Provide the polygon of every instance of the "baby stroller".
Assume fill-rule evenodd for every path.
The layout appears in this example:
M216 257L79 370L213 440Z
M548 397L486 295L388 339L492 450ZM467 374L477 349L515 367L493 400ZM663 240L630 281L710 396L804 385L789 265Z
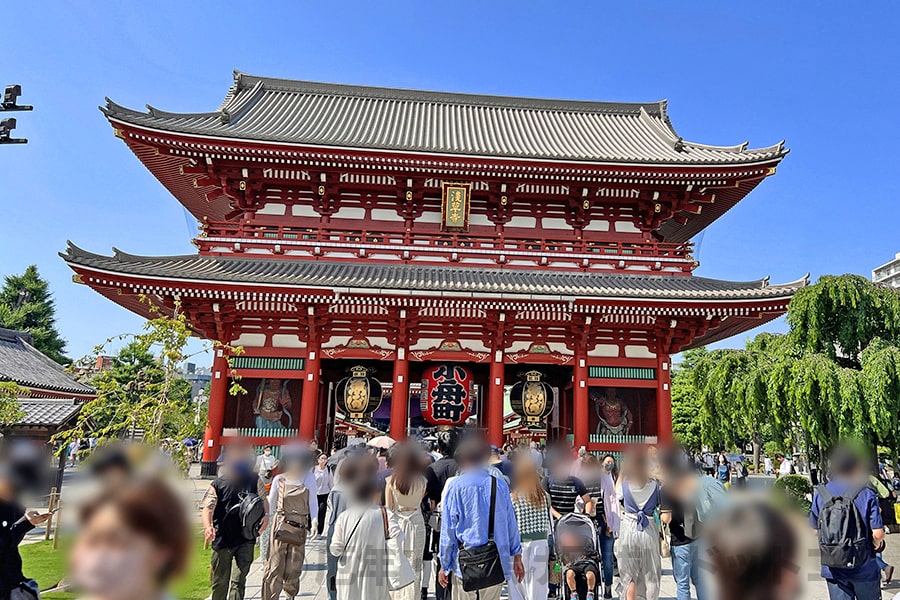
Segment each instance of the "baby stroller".
M554 533L554 549L561 568L562 582L559 588L562 600L569 600L573 591L577 593L580 600L586 600L588 591L593 592L594 598L601 598L599 591L601 583L599 563L599 539L596 524L591 516L580 513L570 513L558 519ZM570 579L569 572L574 576L575 590L569 588ZM589 590L588 585L589 573L593 581L593 588Z

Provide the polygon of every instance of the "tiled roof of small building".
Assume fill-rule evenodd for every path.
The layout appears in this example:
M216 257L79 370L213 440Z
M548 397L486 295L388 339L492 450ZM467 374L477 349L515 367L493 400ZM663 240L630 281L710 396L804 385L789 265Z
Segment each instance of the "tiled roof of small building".
M83 405L74 399L53 399L23 398L18 400L19 406L26 415L15 424L21 426L34 426L57 427L68 422L76 416Z
M60 365L44 355L32 345L33 341L29 333L0 328L0 381L12 381L24 387L68 393L81 394L93 394L95 390L78 382Z
M747 164L778 159L788 153L783 142L765 148L749 149L746 143L733 146L714 146L684 141L671 126L664 101L648 103L620 103L538 99L383 88L266 78L235 72L234 83L218 110L204 113L171 113L148 107L147 113L127 109L109 100L101 110L111 119L159 130L212 137L350 148L493 157L648 164L697 165Z
M806 278L782 285L770 285L768 279L746 282L734 282L691 276L543 270L494 269L459 266L448 267L362 262L343 262L221 257L193 255L157 257L141 257L117 251L112 257L86 252L70 243L67 252L60 255L72 266L82 266L107 272L159 278L211 282L308 287L413 290L436 293L445 292L498 293L538 295L666 299L758 299L788 297L807 284Z

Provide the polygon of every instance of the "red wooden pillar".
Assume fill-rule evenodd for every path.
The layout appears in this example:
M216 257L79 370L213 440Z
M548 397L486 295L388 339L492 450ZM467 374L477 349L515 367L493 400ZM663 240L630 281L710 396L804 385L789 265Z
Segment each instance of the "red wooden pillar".
M575 359L573 383L573 443L575 448L587 447L589 443L589 410L588 377L587 358L585 349L582 344L577 344L575 352Z
M215 350L210 387L210 393L208 401L208 420L204 438L204 445L201 468L201 475L206 476L216 476L217 472L216 461L219 455L224 424L225 408L228 390L228 362L223 349L217 348Z
M490 365L488 393L486 412L486 426L489 443L499 447L503 445L504 437L503 428L505 379L504 358L505 344L504 346L505 334L504 330L506 314L501 312L498 316L498 325Z
M401 441L407 437L407 429L409 398L409 365L406 347L398 346L393 367L393 375L391 403L390 435L394 440Z
M487 413L487 426L489 443L501 447L504 441L503 424L504 392L505 388L504 355L502 350L498 349L493 352L493 359L490 365L490 382L488 394Z
M657 421L658 439L660 444L667 444L671 443L673 439L672 428L672 415L670 381L670 356L661 351L657 351Z
M306 378L303 383L300 414L299 437L304 440L310 440L314 438L315 434L320 385L320 373L321 369L320 358L320 343L317 335L313 333L307 343Z

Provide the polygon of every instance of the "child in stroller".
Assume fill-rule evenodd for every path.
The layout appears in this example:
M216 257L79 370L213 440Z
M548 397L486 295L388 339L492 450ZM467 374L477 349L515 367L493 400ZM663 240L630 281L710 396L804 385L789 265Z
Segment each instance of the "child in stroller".
M556 551L561 565L564 584L564 600L594 600L598 593L598 584L600 580L598 535L594 521L590 516L578 513L564 515L557 523L554 538L556 545Z

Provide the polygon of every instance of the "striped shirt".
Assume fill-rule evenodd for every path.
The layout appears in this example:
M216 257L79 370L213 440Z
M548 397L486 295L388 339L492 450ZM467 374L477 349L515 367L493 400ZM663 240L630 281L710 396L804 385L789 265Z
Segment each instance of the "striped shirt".
M574 477L570 476L566 478L557 480L551 477L547 478L544 483L544 488L550 498L552 508L561 515L564 515L575 512L576 499L584 496L588 493L582 481Z

